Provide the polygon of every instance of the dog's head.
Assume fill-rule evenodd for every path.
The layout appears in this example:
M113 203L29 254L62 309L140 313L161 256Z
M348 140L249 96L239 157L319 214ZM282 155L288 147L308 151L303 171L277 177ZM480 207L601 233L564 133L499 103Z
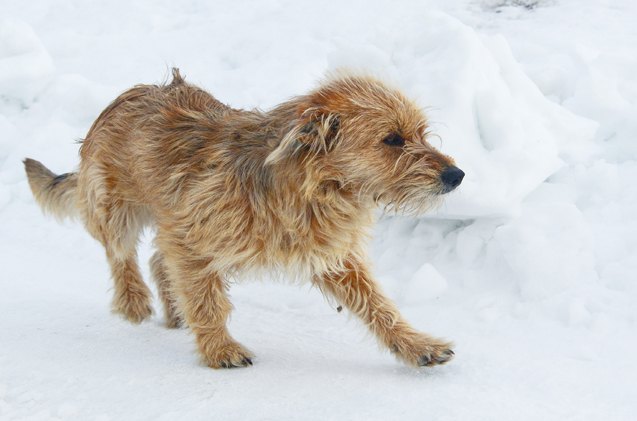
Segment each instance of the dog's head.
M267 163L276 162L287 157L305 162L319 168L321 181L331 181L364 197L370 198L392 210L420 212L436 204L440 196L453 190L461 183L464 173L454 165L453 159L441 153L430 145L427 121L422 111L399 92L372 78L349 76L332 79L315 91L292 102L295 108L296 118L279 145L268 157Z

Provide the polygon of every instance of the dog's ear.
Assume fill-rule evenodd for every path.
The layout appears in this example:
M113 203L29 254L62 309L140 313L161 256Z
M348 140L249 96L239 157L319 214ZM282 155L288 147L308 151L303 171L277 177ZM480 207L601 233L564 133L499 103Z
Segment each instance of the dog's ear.
M296 115L291 124L289 129L282 138L279 144L268 156L265 161L266 165L278 162L284 158L302 152L316 155L326 153L333 149L338 140L340 125L340 120L337 114L329 111L325 105L316 101L316 94L306 99L301 100L295 111Z

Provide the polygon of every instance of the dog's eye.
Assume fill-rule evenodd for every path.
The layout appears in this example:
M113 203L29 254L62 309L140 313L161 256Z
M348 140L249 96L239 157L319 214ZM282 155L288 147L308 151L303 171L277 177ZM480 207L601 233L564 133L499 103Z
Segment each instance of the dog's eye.
M396 147L401 147L405 145L405 139L397 133L393 133L384 138L382 142L389 146Z

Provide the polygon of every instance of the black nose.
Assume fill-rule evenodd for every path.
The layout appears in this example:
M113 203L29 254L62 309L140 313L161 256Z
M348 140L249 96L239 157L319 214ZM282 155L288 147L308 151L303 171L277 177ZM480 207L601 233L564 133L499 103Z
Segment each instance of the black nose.
M464 177L465 173L457 167L453 166L449 166L441 173L440 177L444 187L444 193L450 192L460 185Z

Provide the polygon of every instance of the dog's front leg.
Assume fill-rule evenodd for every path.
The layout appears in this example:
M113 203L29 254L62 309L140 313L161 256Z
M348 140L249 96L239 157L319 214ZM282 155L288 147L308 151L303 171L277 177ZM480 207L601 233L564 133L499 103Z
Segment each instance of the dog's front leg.
M352 259L345 266L345 270L335 274L324 274L314 279L323 292L334 296L338 302L342 304L364 321L382 344L398 357L410 365L419 366L429 366L446 363L455 355L451 349L451 344L417 331L409 325L401 315L391 300L384 295L380 287L371 277L365 265Z
M182 255L180 259L172 259L170 254L165 253L165 260L166 266L174 283L174 290L176 294L177 304L188 326L195 334L199 351L207 365L213 368L228 368L252 365L252 353L231 337L226 325L232 306L227 295L227 285L220 275L207 269L206 260L188 259Z

